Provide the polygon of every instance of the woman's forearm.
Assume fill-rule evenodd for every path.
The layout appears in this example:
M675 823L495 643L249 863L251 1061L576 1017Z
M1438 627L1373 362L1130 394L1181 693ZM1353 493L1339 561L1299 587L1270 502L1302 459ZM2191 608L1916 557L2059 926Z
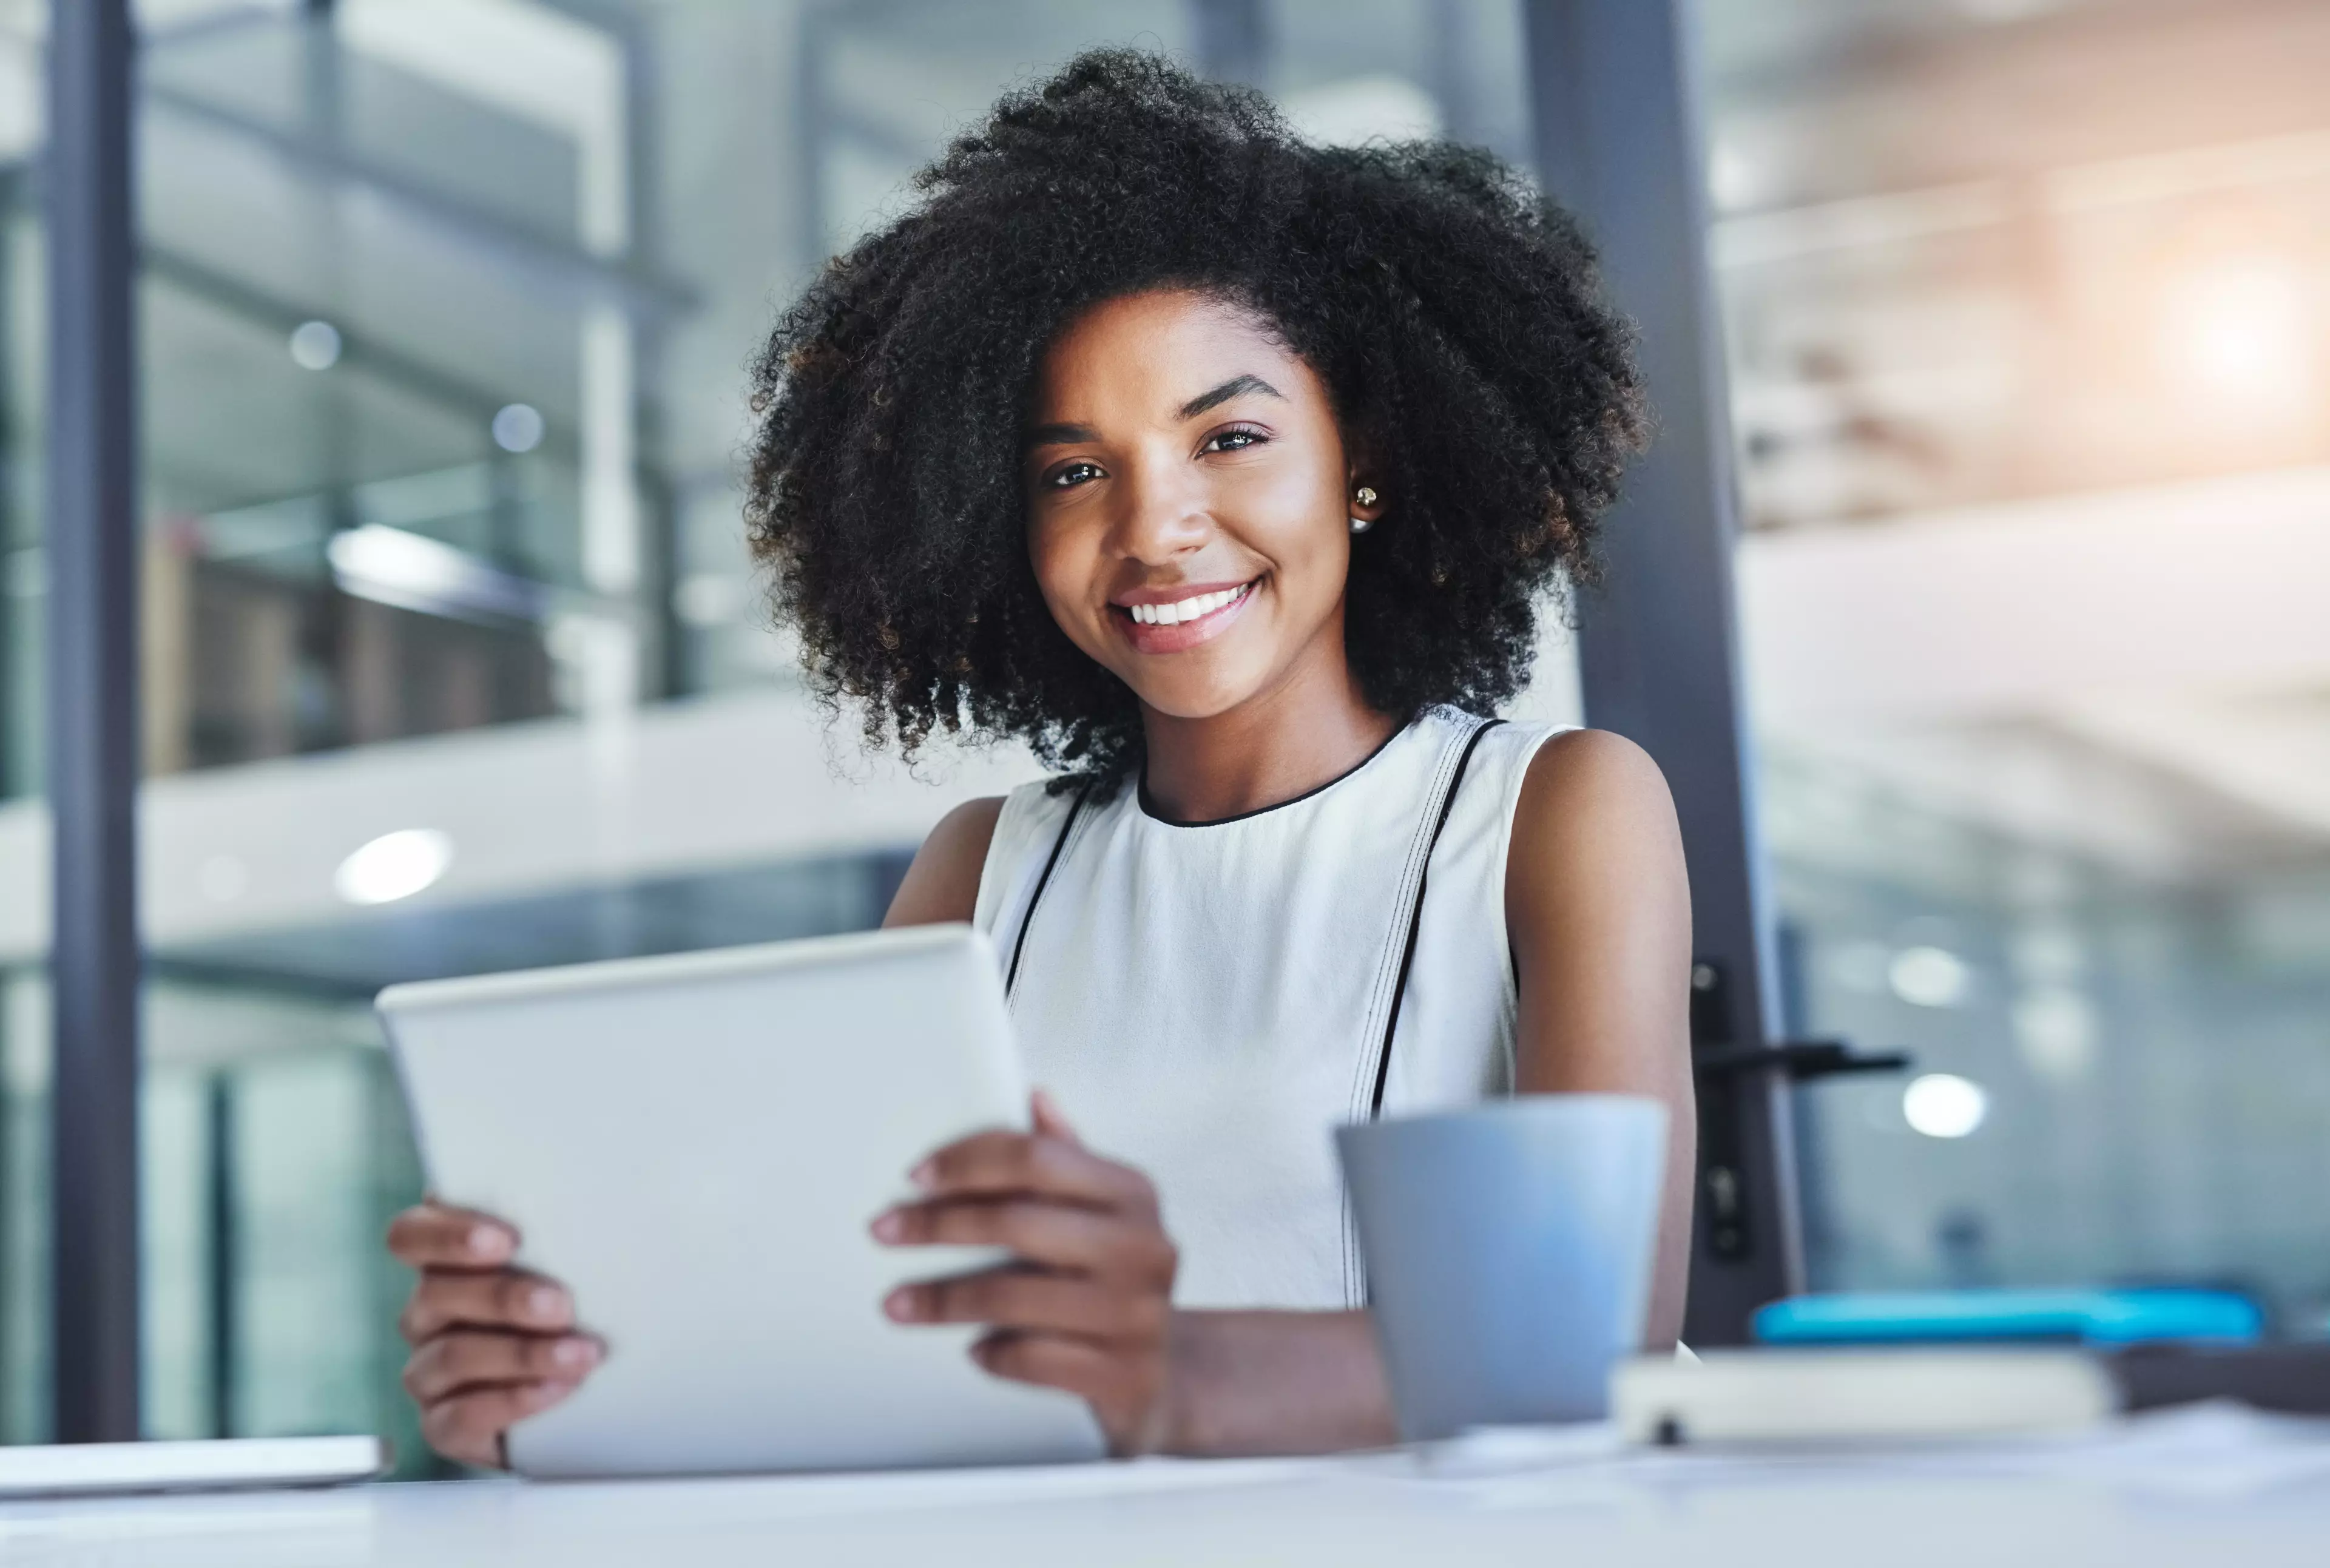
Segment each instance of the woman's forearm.
M1397 1437L1389 1398L1369 1315L1364 1312L1184 1311L1176 1314L1172 1332L1170 1407L1162 1447L1170 1453L1218 1456L1316 1452L1389 1445Z

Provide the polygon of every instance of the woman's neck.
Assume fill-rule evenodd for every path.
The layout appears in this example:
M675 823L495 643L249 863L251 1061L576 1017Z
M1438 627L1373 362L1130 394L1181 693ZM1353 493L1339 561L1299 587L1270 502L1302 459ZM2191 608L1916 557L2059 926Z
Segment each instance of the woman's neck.
M1302 660L1282 682L1224 713L1202 718L1176 717L1144 707L1147 795L1159 812L1175 821L1203 823L1264 809L1317 789L1351 770L1387 741L1399 721L1368 706L1341 652L1339 635L1331 657Z

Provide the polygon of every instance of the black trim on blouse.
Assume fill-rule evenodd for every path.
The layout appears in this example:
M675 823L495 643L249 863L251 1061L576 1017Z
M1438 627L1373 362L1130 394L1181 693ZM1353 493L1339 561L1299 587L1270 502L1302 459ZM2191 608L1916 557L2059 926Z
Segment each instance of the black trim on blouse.
M1137 782L1136 801L1143 815L1162 825L1178 828L1210 828L1246 821L1302 803L1348 781L1373 763L1394 742L1417 721L1413 718L1398 726L1368 755L1340 774L1287 799L1223 818L1192 822L1175 819L1162 814L1148 790L1144 766Z

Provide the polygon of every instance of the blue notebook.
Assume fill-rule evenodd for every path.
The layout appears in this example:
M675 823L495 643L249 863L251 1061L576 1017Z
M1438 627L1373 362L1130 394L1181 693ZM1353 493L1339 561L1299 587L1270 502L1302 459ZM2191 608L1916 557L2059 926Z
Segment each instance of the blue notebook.
M2164 1341L2246 1344L2259 1340L2265 1325L2258 1305L2233 1292L2183 1288L2019 1289L1814 1295L1785 1299L1761 1307L1752 1321L1758 1343L1786 1345L1908 1344L1978 1341L2074 1341L2100 1346Z

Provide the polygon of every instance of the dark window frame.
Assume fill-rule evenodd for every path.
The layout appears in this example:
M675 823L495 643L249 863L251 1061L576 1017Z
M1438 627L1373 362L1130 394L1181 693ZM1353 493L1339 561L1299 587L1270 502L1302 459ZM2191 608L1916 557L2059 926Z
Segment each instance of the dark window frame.
M1780 1066L1730 1066L1783 1043L1776 927L1754 808L1754 758L1741 685L1733 572L1738 527L1722 337L1707 253L1708 207L1693 9L1689 0L1522 0L1536 159L1543 186L1579 218L1600 252L1614 303L1638 326L1640 354L1658 433L1606 521L1606 584L1580 600L1579 660L1586 720L1641 743L1664 771L1678 808L1691 877L1693 911L1693 1048L1699 1060L1700 1161L1686 1339L1698 1344L1743 1343L1756 1307L1802 1290L1805 1275L1787 1071Z

